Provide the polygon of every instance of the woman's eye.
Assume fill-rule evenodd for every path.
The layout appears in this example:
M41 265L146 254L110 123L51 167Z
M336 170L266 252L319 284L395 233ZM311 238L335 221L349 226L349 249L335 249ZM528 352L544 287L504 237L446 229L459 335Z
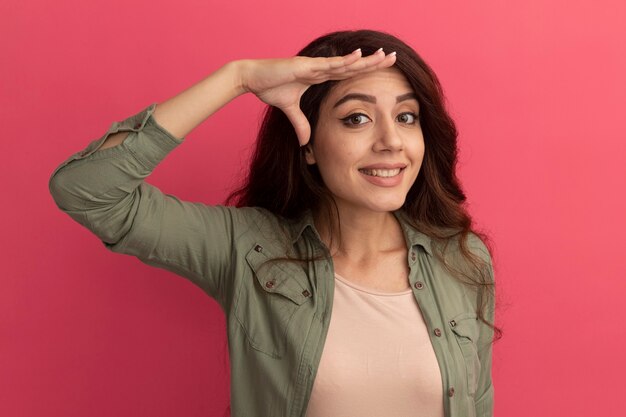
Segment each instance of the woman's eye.
M345 118L341 119L344 124L348 126L354 126L363 124L367 123L370 119L364 114L360 113L356 113L350 115Z
M398 120L402 123L409 124L415 124L419 116L413 113L403 113L398 116Z

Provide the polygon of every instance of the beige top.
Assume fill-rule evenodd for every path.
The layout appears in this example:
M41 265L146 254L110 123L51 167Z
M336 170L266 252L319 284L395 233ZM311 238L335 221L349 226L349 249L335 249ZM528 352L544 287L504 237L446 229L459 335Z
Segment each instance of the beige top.
M441 375L425 323L411 289L397 293L382 293L353 284L339 275L335 275L335 294L329 330L307 411L306 417L443 417L443 392Z

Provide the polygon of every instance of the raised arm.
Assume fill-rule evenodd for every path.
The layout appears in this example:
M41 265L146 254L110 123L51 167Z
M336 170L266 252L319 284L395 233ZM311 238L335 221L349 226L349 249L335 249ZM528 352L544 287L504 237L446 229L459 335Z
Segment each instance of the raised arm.
M153 115L156 121L174 136L180 138L184 137L210 116L236 97L250 91L267 104L280 108L293 124L302 145L308 142L310 134L310 126L299 106L301 96L311 85L330 80L339 80L348 78L357 74L393 65L395 61L395 53L387 55L382 50L368 57L362 58L359 49L344 57L319 58L297 57L282 59L250 60L242 60L230 62L206 78L172 98L158 105ZM123 141L126 135L122 133L111 136L100 149L104 149L115 146Z
M183 138L206 119L236 97L246 92L242 85L241 74L242 61L235 61L225 65L201 81L170 99L158 105L152 115L158 123L174 136L178 138ZM101 150L116 146L126 138L128 132L120 132L110 136L99 149Z
M343 79L358 73L393 64L395 57L379 53L363 59L358 52L344 57L324 58L309 58L299 57L284 59L235 61L226 65L188 89L161 104L153 105L119 123L114 123L105 135L89 144L85 149L72 155L52 172L49 185L50 191L58 207L101 239L105 246L112 251L136 256L145 263L167 269L192 280L219 301L228 300L228 287L225 281L233 272L231 259L233 242L255 215L254 209L239 210L182 201L174 196L165 194L144 180L167 155L184 141L184 137L204 120L240 94L251 92L268 104L281 108L295 124L301 143L308 141L309 125L299 108L300 97L310 85L332 79Z

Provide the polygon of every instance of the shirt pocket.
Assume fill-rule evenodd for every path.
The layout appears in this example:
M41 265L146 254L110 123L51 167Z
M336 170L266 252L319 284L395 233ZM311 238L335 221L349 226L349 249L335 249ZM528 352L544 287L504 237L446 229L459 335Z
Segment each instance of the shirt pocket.
M310 287L308 278L300 262L280 259L268 253L267 246L258 243L246 254L246 260L254 276L242 285L239 298L235 308L235 315L245 334L252 348L275 358L280 358L284 355L288 341L289 328L295 313L303 304L310 300L312 292Z
M466 375L468 392L470 396L474 396L477 388L477 384L481 369L481 364L479 359L477 347L479 332L479 323L475 313L463 313L458 315L449 321L449 325L455 337L463 357L463 362Z

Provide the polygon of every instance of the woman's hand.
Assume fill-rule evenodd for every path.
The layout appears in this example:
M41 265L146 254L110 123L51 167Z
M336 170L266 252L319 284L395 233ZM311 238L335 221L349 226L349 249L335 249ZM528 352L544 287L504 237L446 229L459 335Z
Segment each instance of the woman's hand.
M318 57L314 58L297 56L285 59L246 60L240 61L241 67L241 84L243 89L254 94L265 103L279 108L284 112L294 127L301 147L306 145L310 138L311 126L300 108L300 100L305 91L312 85L322 83L329 80L343 80L359 74L391 66L395 61L395 52L386 56L382 49L367 57L362 57L359 49L345 56L335 57Z
M395 63L396 58L394 53L387 55L381 50L367 57L361 57L361 51L357 50L350 54L340 57L295 57L284 59L245 60L231 61L200 81L173 97L157 105L153 115L158 124L178 138L184 138L203 121L239 95L250 92L258 96L263 102L281 109L293 125L301 145L308 144L311 129L308 121L300 109L300 98L311 85L331 80L343 80L359 74L390 66Z

